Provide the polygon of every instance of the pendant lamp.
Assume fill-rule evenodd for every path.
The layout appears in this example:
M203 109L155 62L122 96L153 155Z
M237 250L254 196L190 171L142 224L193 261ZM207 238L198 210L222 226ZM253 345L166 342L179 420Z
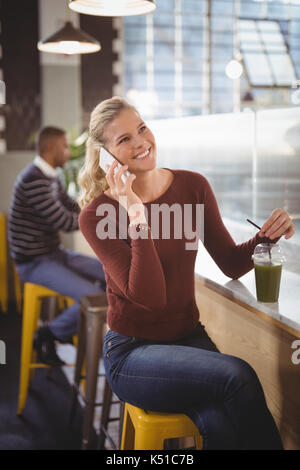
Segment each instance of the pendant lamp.
M154 11L156 7L155 0L69 0L69 5L70 9L79 13L98 16L130 16L150 13L150 12Z
M38 42L38 49L44 52L64 54L65 55L82 54L98 52L101 48L100 43L88 34L79 29L74 27L71 21L66 21L64 27L45 39Z

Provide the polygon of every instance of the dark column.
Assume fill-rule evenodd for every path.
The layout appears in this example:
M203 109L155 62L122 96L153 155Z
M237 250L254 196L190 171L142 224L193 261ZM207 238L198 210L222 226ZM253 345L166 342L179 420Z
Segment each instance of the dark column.
M40 126L40 86L39 57L37 48L38 36L38 0L32 0L21 1L15 0L2 0L0 4L1 38L2 51L1 66L3 73L3 79L6 84L6 106L1 110L5 113L6 125L4 136L8 150L22 150L32 148L30 141Z
M81 69L82 71L82 110L83 128L87 129L89 124L90 114L93 109L99 102L112 96L113 92L113 86L117 79L113 74L113 62L117 60L118 55L113 52L113 39L117 37L117 34L113 27L113 21L111 17L102 17L87 15L80 15L80 28L92 36L100 42L102 49L98 53L82 55Z

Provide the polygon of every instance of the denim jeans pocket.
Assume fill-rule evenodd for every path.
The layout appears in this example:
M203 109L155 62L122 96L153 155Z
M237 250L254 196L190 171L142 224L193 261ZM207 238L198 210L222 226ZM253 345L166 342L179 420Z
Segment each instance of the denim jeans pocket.
M135 337L131 336L127 336L119 334L110 330L107 334L105 338L104 347L104 353L107 358L110 358L113 353L116 352L125 346L135 341Z

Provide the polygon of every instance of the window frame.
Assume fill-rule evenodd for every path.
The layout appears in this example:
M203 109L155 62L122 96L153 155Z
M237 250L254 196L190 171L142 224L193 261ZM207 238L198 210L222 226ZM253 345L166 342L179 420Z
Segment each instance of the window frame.
M263 52L262 54L258 51L253 51L245 52L242 47L239 36L240 32L240 28L239 21L251 21L255 23L262 22L270 22L278 24L278 26L282 36L283 42L286 48L286 52L278 53L278 55L287 55L291 63L295 76L296 81L300 78L297 73L297 68L295 64L292 56L290 52L290 47L283 33L280 23L284 21L289 24L290 20L283 20L269 19L245 17L238 17L238 33L239 48L241 55L245 74L250 87L254 89L290 89L294 81L293 79L290 84L286 85L274 83L274 74L272 66L269 58L270 52L265 50L264 44L262 40L262 36L260 36L262 47L263 45ZM270 68L270 75L273 81L273 83L269 85L265 84L254 84L251 80L247 65L244 59L245 53L250 54L257 54L257 53L265 56ZM255 28L259 31L258 27ZM276 82L276 76L275 79Z

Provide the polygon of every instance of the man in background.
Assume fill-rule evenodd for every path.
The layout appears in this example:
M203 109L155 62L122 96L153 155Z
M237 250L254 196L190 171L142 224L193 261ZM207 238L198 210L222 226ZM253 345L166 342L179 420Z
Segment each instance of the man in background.
M39 356L39 360L48 364L58 366L65 363L56 355L55 340L63 343L72 342L72 337L77 331L80 309L79 301L84 295L104 292L106 288L105 275L101 264L98 259L82 255L70 250L64 249L60 242L59 231L70 232L78 229L78 216L80 209L76 202L68 196L59 179L56 168L63 167L70 157L69 147L66 132L62 129L48 126L41 129L38 135L36 144L38 155L34 158L33 162L23 169L16 181L10 208L8 223L8 233L11 255L16 265L17 270L23 282L29 282L42 285L76 301L73 305L65 310L46 326L41 327L35 336L34 344Z

